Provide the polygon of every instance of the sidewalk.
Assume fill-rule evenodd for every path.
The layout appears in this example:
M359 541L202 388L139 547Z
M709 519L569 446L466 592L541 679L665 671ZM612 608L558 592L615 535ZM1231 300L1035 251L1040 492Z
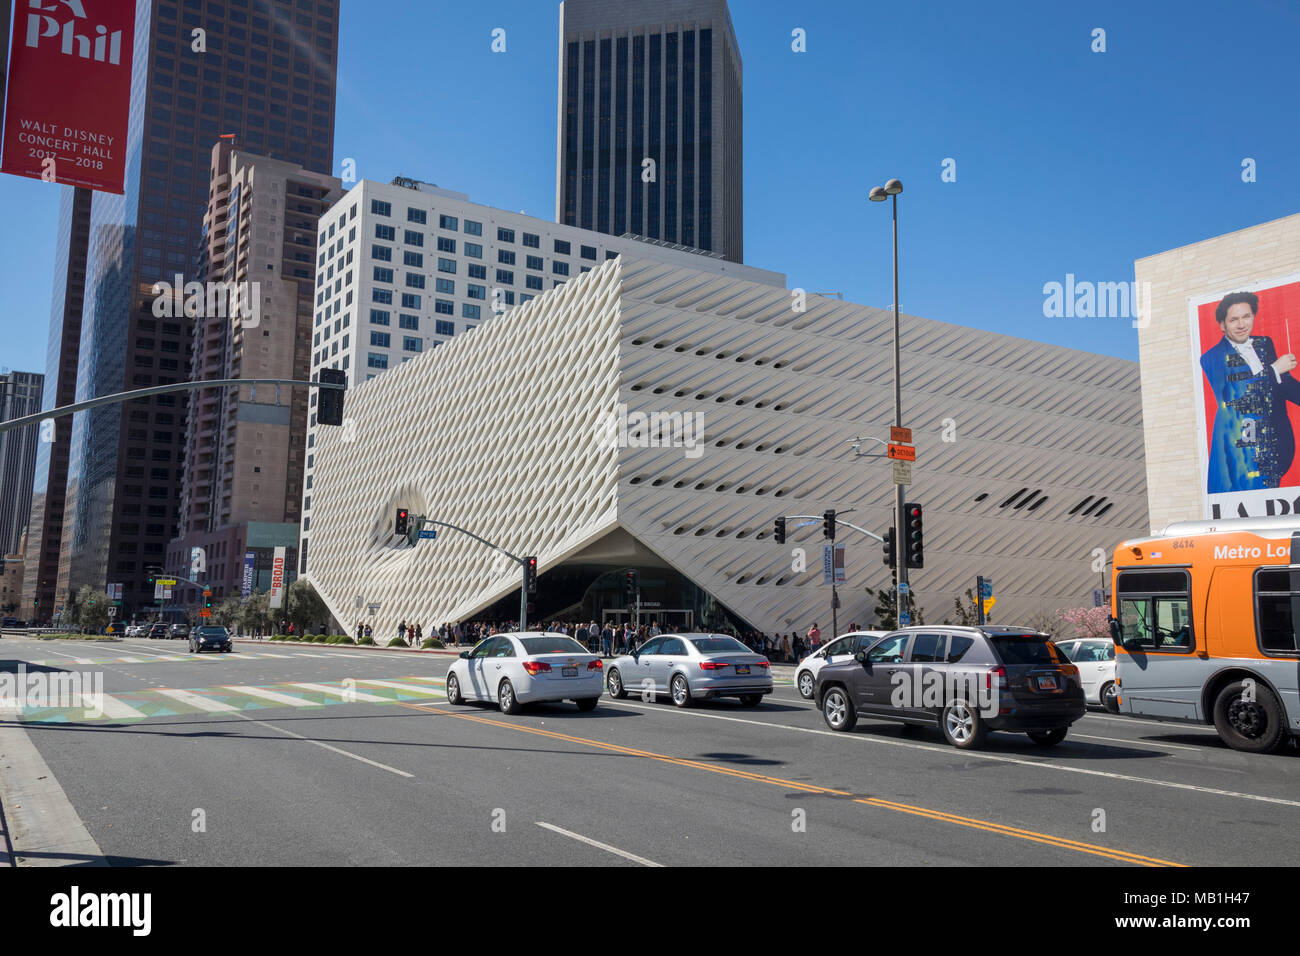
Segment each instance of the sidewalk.
M398 653L435 655L451 657L458 657L461 652L470 650L473 645L463 644L459 646L451 645L444 649L424 649L405 647L390 647L348 644L326 644L315 642L280 640L273 641L268 638L233 637L231 642L243 644L269 646L311 647L348 650L362 652L377 651ZM795 664L773 663L771 667L773 679L792 683L795 673ZM604 661L612 661L612 657L603 657Z

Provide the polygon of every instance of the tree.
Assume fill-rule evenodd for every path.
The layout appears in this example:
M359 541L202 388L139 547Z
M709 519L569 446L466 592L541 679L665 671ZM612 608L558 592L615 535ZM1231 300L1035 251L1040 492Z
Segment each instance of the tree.
M957 616L957 624L964 626L977 626L979 619L979 613L972 588L967 588L965 592L965 604L958 597L954 597L954 609Z
M240 618L242 600L238 594L230 594L213 609L211 620L215 623L230 628L237 624Z
M308 580L296 579L288 586L285 612L285 616L293 623L298 634L315 633L312 629L318 627L322 630L327 627L330 615L329 611L323 600Z
M74 612L73 625L91 633L99 633L109 622L109 603L105 594L89 585L83 585L77 593L73 604Z
M891 630L897 628L896 597L896 590L883 588L876 591L869 587L865 589L868 595L876 601L875 614L878 629ZM907 599L908 610L911 616L913 624L925 624L923 610L917 606L914 592L909 592Z
M1110 638L1110 611L1108 607L1101 607L1089 607L1069 608L1058 611L1056 617L1061 626L1073 632L1071 636L1079 638Z

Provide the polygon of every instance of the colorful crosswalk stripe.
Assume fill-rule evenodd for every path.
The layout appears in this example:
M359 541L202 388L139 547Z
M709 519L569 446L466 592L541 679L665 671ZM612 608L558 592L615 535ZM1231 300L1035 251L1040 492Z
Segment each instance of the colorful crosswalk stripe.
M233 712L240 709L229 704L213 700L179 689L160 689L156 692L203 711L212 712Z
M229 685L220 689L238 694L257 698L286 706L297 707L310 707L319 706L315 702L281 693L264 688L244 685Z

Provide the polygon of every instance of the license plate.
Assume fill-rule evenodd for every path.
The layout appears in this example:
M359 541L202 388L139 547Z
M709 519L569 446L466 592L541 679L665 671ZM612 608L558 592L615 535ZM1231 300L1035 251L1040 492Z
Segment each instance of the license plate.
M743 674L750 674L750 665L736 665L735 670L738 675Z
M1039 690L1056 690L1057 688L1056 678L1053 676L1041 676L1037 678L1038 686Z
M578 675L578 671L576 667L562 667L562 677L575 677Z

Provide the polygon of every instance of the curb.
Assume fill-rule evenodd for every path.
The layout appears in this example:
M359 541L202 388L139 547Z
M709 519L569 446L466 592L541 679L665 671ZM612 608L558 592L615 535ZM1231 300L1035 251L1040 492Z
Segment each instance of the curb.
M276 640L233 637L232 643L259 645L294 646L301 647L316 647L364 652L377 651L428 655L459 656L460 650L405 648L399 647L363 646L344 644L327 644L315 642Z

